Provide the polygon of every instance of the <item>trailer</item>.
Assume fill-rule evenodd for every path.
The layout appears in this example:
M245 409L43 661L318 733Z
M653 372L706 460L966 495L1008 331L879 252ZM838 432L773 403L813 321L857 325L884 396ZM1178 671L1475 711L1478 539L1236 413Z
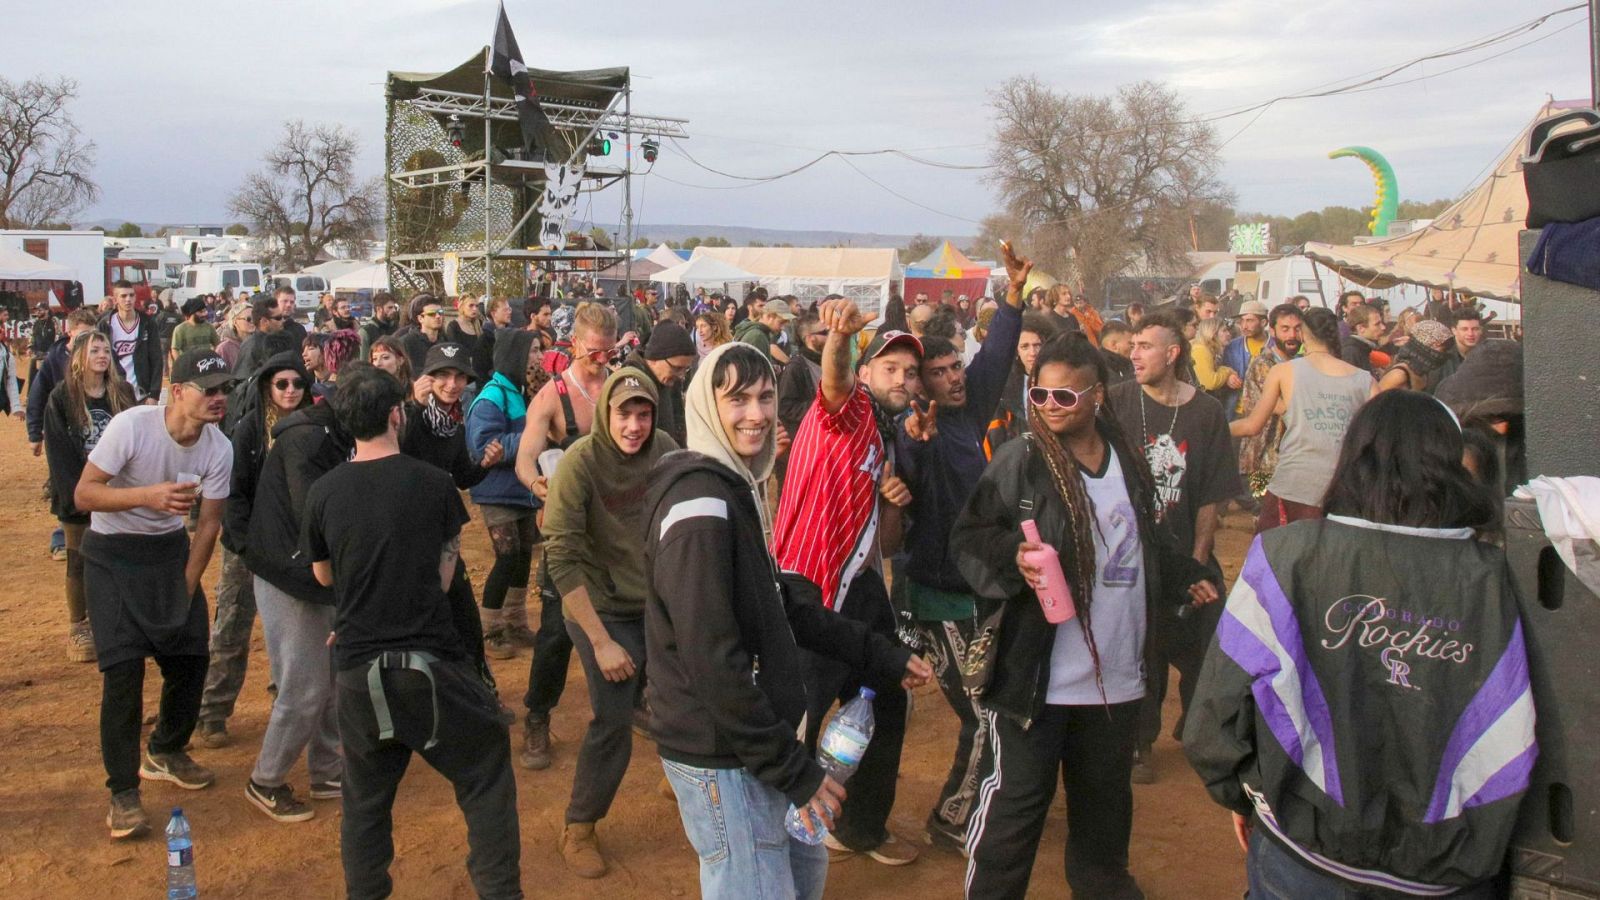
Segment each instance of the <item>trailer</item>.
M97 304L106 293L106 265L104 235L98 231L9 230L0 230L0 246L20 250L38 258L70 267L75 273L75 278L82 286L85 304Z

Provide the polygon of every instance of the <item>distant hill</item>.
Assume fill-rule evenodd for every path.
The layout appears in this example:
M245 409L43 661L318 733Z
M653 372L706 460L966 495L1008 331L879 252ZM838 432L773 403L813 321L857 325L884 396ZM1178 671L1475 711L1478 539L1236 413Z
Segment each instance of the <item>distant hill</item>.
M837 245L864 248L904 248L916 235L814 230L788 230L729 225L636 224L635 235L648 238L653 245L669 240L681 242L693 236L704 237L718 236L726 239L734 246L745 246L754 241L770 245L787 243L795 246L826 247ZM937 239L949 239L959 247L968 246L974 238L969 235L925 235Z

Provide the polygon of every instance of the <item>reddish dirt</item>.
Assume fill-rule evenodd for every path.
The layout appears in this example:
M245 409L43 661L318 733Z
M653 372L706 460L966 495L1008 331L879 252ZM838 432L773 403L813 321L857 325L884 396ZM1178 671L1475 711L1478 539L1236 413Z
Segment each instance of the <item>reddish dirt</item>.
M84 897L106 889L125 896L160 896L165 854L159 836L123 844L109 841L103 823L108 801L98 747L99 680L93 665L65 662L66 615L62 595L63 564L51 561L45 549L54 521L41 497L44 462L29 455L20 421L0 422L0 548L0 657L7 661L0 679L0 846L0 893L8 897ZM192 823L202 896L312 898L342 896L337 803L317 802L318 818L302 824L274 824L247 803L242 792L268 716L266 662L258 625L247 680L230 728L234 743L222 750L197 749L195 756L219 775L213 788L190 793L164 783L146 784L143 803L159 829L170 806L182 804ZM516 771L521 816L523 883L530 897L577 898L602 893L609 899L697 896L697 865L672 804L655 791L662 774L651 744L635 737L634 759L611 815L598 830L613 871L600 882L586 882L567 873L555 846L573 772L575 748L588 718L583 675L574 664L565 698L555 714L556 763L546 772ZM1133 871L1151 898L1228 898L1244 892L1242 860L1224 811L1212 804L1173 740L1164 737L1155 749L1161 783L1135 787L1136 814L1131 854ZM397 897L472 897L465 869L465 830L448 783L417 759L394 807ZM956 718L932 685L916 691L893 826L899 833L917 836L953 753ZM828 897L959 898L965 863L955 854L931 848L912 866L893 870L861 857L834 864L829 873ZM1030 897L1067 896L1062 866L1066 808L1059 798L1050 813L1035 865ZM526 652L519 658L493 664L504 701L518 709L529 664ZM1248 521L1233 515L1221 537L1219 551L1233 576L1248 541ZM465 549L475 584L480 585L492 556L480 524L466 531ZM146 682L146 714L154 712L160 676L151 665ZM292 781L305 790L303 762ZM1176 716L1174 688L1166 722ZM205 583L215 585L216 561Z

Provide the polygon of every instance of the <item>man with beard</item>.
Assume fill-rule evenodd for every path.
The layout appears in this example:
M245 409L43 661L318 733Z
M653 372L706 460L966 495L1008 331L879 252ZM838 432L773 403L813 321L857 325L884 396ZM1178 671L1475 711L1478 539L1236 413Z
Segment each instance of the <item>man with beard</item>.
M1245 373L1241 399L1237 409L1238 417L1247 416L1261 399L1268 373L1274 365L1297 357L1301 350L1302 310L1292 302L1275 306L1267 317L1272 339L1252 360ZM1272 416L1258 435L1241 439L1238 447L1239 471L1253 494L1260 494L1276 466L1278 443L1281 429L1278 417Z
M820 320L829 332L823 349L818 399L802 421L790 451L789 469L771 544L782 571L803 577L802 586L819 592L824 606L883 634L894 635L897 623L883 579L883 559L900 541L902 511L912 496L888 459L896 428L893 417L906 410L916 387L923 347L911 334L893 331L878 334L863 352L859 365L852 371L849 348L867 321L852 301L836 300L821 305ZM850 783L850 792L828 844L838 852L862 852L887 865L903 865L916 860L917 848L889 833L886 823L894 801L906 715L906 694L897 687L884 686L875 702L876 731ZM809 653L807 685L813 689L807 719L807 745L814 749L824 716L835 701L854 697L866 674L829 658Z
M791 435L797 433L800 423L816 399L821 373L822 351L829 333L821 323L816 310L808 310L795 321L795 330L798 340L796 352L789 363L778 376L777 387L778 420L785 433ZM786 478L789 457L786 449L776 460L775 471L780 483ZM830 294L822 302L843 299L842 295Z
M139 836L150 829L139 796L140 780L165 780L192 791L210 786L215 776L183 752L197 721L207 666L208 615L200 582L220 532L233 461L231 445L216 425L226 413L226 388L234 380L224 360L213 352L198 349L179 358L172 367L171 401L163 406L135 407L113 417L89 456L75 490L74 505L92 516L82 546L87 607L103 682L100 712L100 745L112 797L106 824L113 840ZM146 657L154 657L162 675L161 709L141 764L139 745ZM184 524L196 502L201 508L192 542Z
M272 295L273 303L282 320L284 333L288 334L295 347L299 347L305 339L308 329L294 318L297 310L296 291L286 284L277 286Z
M906 461L903 476L911 490L908 564L894 571L905 574L909 604L924 650L942 690L960 722L954 761L926 824L930 838L958 851L964 844L967 822L976 804L977 787L985 774L979 767L981 749L988 741L979 703L963 690L960 663L978 632L977 602L972 589L958 569L950 546L952 528L988 464L983 451L984 432L1014 362L1023 318L1021 288L1032 265L1007 253L1006 263L1011 285L970 368L964 367L956 347L941 337L926 340L919 375L929 405L908 417L897 437L897 458Z
M1178 549L1221 576L1212 552L1222 509L1228 500L1242 492L1226 419L1217 401L1193 385L1179 381L1177 373L1186 369L1189 349L1180 320L1165 310L1145 316L1133 338L1132 359L1135 379L1108 390L1106 400L1132 445L1145 454L1153 477L1158 520L1171 534ZM1151 750L1161 728L1161 706L1166 694L1168 664L1179 671L1182 707L1186 712L1199 675L1199 667L1221 612L1217 604L1210 604L1175 623L1152 623L1154 669L1149 676L1150 689L1142 703L1132 776L1135 783L1153 783L1156 779Z
M283 352L298 352L301 344L285 331L285 319L270 298L260 297L252 304L250 319L255 331L241 345L234 370L241 380L252 381L262 365L269 359Z
M1221 364L1237 373L1246 373L1254 359L1264 351L1268 343L1267 326L1268 309L1262 302L1252 300L1242 303L1236 321L1239 334L1227 344L1222 355ZM1232 390L1222 398L1226 415L1231 420L1240 414L1239 405L1241 390Z
M372 344L380 338L395 333L399 305L394 297L386 292L379 292L372 298L373 317L361 325L359 332L361 340L360 357L363 361L369 359Z

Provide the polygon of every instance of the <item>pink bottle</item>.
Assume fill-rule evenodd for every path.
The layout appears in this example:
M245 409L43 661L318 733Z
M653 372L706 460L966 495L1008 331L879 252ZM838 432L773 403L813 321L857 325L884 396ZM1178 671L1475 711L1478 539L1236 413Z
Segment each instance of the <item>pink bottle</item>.
M1029 519L1021 522L1021 529L1026 540L1031 543L1044 544L1043 549L1028 552L1023 555L1028 562L1041 568L1044 574L1045 586L1036 592L1047 621L1053 624L1062 624L1075 616L1075 608L1069 585L1061 567L1057 551L1042 541L1035 520Z

